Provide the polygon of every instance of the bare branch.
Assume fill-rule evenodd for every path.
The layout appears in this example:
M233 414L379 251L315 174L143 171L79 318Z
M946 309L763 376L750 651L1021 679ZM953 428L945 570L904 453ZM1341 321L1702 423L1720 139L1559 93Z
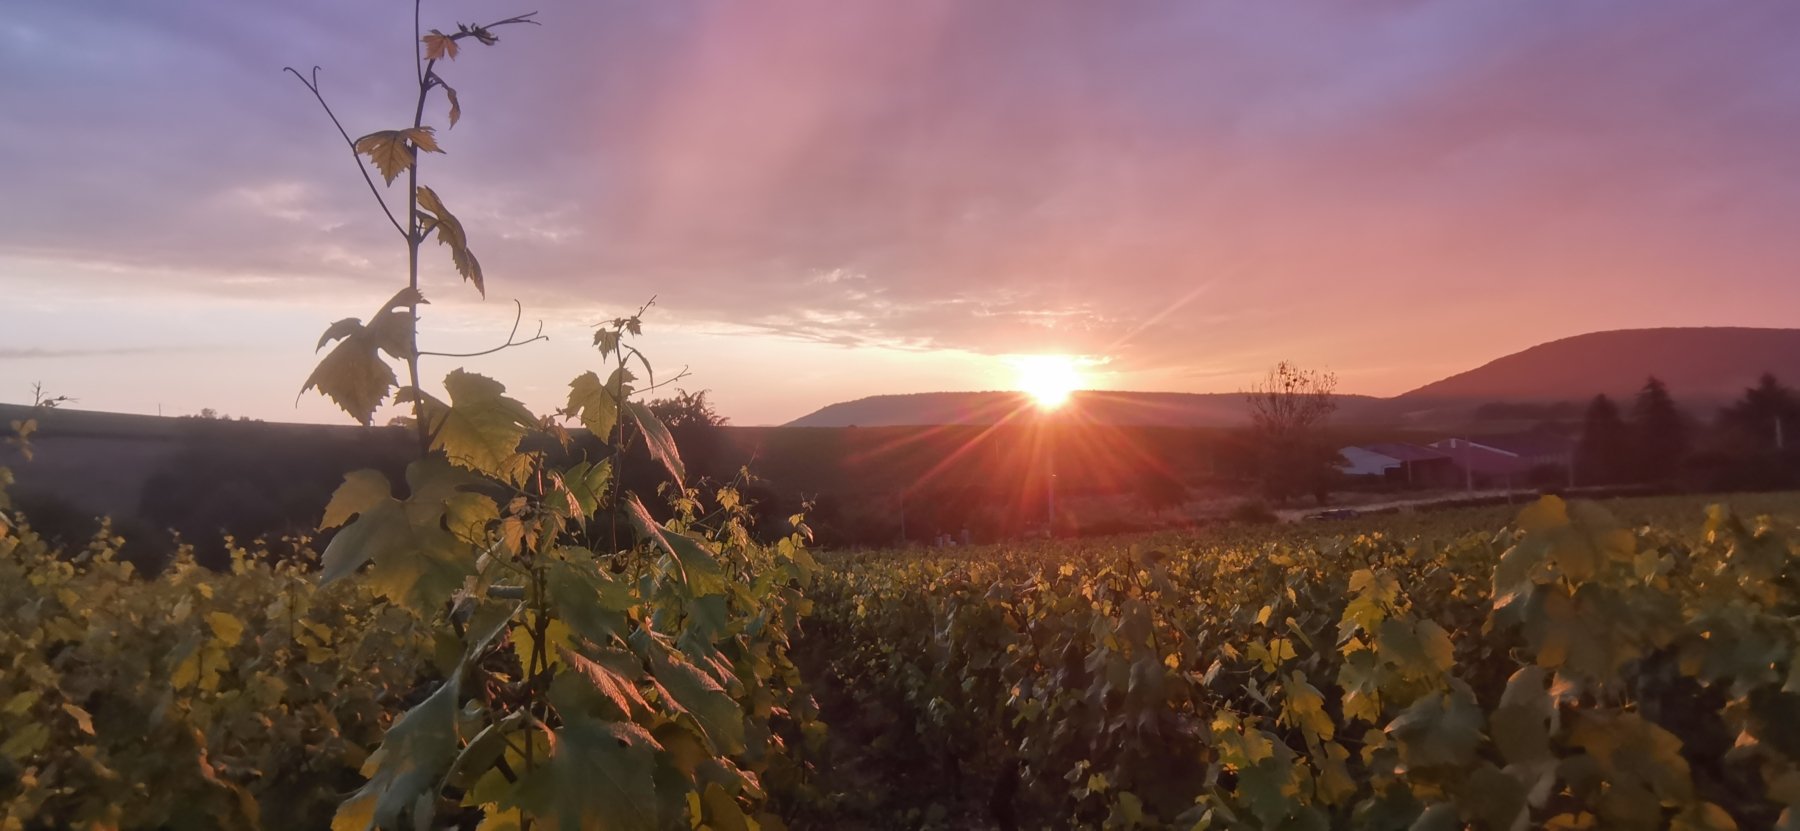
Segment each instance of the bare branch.
M292 67L284 67L284 71L291 73L313 94L338 130L351 151L353 160L376 200L391 223L402 236L410 238L407 230L403 228L385 202L378 187L374 185L373 181L355 148L355 140L350 137L322 95L317 78L320 67L313 66L310 80Z
M537 332L531 337L524 340L515 340L522 317L522 304L515 299L516 312L515 321L505 343L489 349L470 353L450 353L418 350L417 355L422 356L452 357L461 358L483 356L499 352L507 348L523 345L542 340L548 340L548 336L543 333L543 322L539 319Z

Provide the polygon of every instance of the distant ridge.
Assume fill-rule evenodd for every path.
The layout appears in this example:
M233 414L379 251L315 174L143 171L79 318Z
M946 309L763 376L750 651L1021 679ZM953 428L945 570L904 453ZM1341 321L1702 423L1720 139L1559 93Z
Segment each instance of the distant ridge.
M1791 385L1800 385L1800 329L1716 327L1690 327L1603 331L1555 340L1504 357L1403 394L1399 400L1584 401L1599 393L1620 396L1634 394L1652 374L1664 382L1678 401L1711 404L1736 398L1764 372L1772 372Z
M866 427L991 424L1030 417L1035 411L1031 399L1023 393L1007 391L947 392L881 395L833 404L786 424L791 427ZM1242 393L1194 394L1190 393L1101 391L1079 391L1057 411L1061 420L1129 426L1213 427L1246 423L1249 413ZM1366 396L1340 395L1340 416L1351 419L1372 411L1382 400Z
M1340 396L1339 422L1417 422L1422 418L1458 419L1480 404L1570 401L1583 402L1599 393L1628 398L1652 375L1663 380L1681 405L1698 414L1738 397L1765 371L1800 387L1800 329L1724 327L1689 327L1619 330L1584 334L1540 344L1389 399L1352 395ZM879 395L830 405L787 424L796 427L903 426L990 424L1031 412L1030 400L1021 393L994 391ZM1248 413L1241 393L1077 392L1066 405L1065 418L1124 426L1225 427L1246 423Z

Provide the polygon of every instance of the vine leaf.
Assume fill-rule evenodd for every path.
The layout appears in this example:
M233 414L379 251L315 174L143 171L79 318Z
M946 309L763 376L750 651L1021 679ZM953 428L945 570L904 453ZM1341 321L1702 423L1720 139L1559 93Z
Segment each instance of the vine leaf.
M1386 732L1399 741L1406 761L1416 767L1440 765L1457 766L1465 764L1472 758L1481 738L1482 714L1473 694L1461 681L1454 681L1452 691L1429 694L1420 698L1386 726Z
M736 754L744 751L746 731L742 709L713 677L681 655L646 637L634 637L632 643L650 666L656 688L670 707L693 718L704 738L718 754Z
M374 561L368 578L373 589L414 609L429 612L453 594L473 570L473 564L455 535L443 528L451 502L480 480L435 457L412 462L406 474L410 496L403 502L381 491L390 489L375 471L359 471L349 475L330 501L326 521L341 521L351 513L356 515L332 539L321 556L321 584L351 575L366 562Z
M710 552L698 541L684 534L664 529L651 516L634 494L627 499L631 517L641 536L649 539L669 554L674 561L682 579L695 595L721 594L725 592L726 582L724 571Z
M627 401L625 405L627 410L643 432L650 452L670 473L680 485L685 475L685 469L674 440L667 428L648 406L634 401Z
M634 724L606 722L575 717L556 730L549 761L524 775L502 803L502 807L519 807L542 820L546 828L567 831L602 829L609 831L654 831L658 826L656 791L653 775L656 755L662 748L650 734Z
M444 153L437 143L432 127L417 127L398 130L383 130L370 133L354 141L355 151L367 156L384 178L386 183L391 184L396 177L415 163L417 151Z
M332 831L366 831L375 827L392 828L403 810L414 805L419 796L434 791L438 779L454 760L459 742L456 724L458 689L461 680L459 668L430 696L396 720L383 737L382 744L365 762L361 773L370 780L340 806L332 822ZM416 824L429 828L429 817ZM420 802L429 809L430 802Z
M354 317L334 322L321 337L317 349L335 340L342 340L317 366L303 386L301 392L316 388L364 425L370 424L375 410L397 383L393 370L379 357L378 352L385 352L398 360L409 356L414 310L418 304L427 302L416 290L409 287L401 290L374 315L367 327Z
M448 113L449 128L454 128L460 118L461 112L459 98L456 90L440 79L438 83L444 90L450 105Z
M398 397L420 402L422 415L432 436L431 449L443 451L452 464L518 484L531 467L528 455L517 452L519 444L536 419L519 401L504 395L505 385L490 378L459 369L451 372L443 382L452 402L447 405L435 398L410 388L402 391Z
M432 29L429 33L421 37L421 41L425 46L425 56L428 61L434 61L442 59L455 60L459 54L460 48L454 37L447 35L436 29Z
M450 247L453 263L459 274L474 285L484 298L485 292L483 274L478 260L468 248L465 230L459 220L447 210L438 195L429 187L421 185L418 189L418 200L421 237L435 230L440 243Z
M618 421L620 405L632 392L630 382L636 378L628 371L619 367L603 385L596 373L589 371L573 379L564 414L576 418L598 438L604 441L609 439Z

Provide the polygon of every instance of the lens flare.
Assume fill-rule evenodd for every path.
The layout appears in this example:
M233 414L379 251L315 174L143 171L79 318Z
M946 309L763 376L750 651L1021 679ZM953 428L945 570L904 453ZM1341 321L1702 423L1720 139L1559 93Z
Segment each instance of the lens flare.
M1066 403L1072 393L1081 387L1082 379L1077 359L1066 355L1033 355L1015 357L1012 361L1016 374L1015 386L1018 390L1029 395L1041 409L1054 409Z

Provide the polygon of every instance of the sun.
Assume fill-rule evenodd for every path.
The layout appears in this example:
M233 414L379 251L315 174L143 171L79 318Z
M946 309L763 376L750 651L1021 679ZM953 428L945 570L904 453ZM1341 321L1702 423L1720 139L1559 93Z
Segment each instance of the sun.
M1054 409L1066 403L1072 393L1080 388L1083 381L1076 357L1065 355L1030 355L1014 357L1011 361L1017 373L1015 382L1017 389L1031 396L1037 406L1043 409Z

